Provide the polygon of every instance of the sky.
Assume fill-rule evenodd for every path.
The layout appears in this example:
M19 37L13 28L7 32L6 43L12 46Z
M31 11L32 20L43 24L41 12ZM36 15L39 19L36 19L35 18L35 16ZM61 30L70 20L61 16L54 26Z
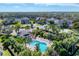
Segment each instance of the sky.
M55 12L53 11L58 12L79 12L79 4L77 3L0 3L0 12Z

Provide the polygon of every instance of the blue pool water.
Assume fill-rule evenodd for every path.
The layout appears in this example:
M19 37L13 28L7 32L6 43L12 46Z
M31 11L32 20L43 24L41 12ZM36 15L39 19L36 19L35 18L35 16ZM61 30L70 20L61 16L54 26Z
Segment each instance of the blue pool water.
M34 41L30 42L30 45L35 46L35 45L38 44L40 45L38 46L39 48L40 53L41 52L45 52L47 49L47 45L45 43L37 41Z

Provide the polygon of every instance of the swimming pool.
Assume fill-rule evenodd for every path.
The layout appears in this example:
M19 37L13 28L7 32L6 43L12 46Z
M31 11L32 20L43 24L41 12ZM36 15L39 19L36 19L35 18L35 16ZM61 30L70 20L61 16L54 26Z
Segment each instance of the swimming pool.
M36 46L36 44L38 44L39 50L39 51L43 53L44 52L46 52L47 48L47 44L42 42L36 41L37 40L30 42L31 47L32 46Z

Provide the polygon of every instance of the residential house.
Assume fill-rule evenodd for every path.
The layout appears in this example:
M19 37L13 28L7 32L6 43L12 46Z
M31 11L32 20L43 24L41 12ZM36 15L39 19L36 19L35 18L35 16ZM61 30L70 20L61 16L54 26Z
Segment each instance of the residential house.
M21 18L21 23L24 24L29 24L30 22L29 23L29 18L27 17L23 17L25 18Z

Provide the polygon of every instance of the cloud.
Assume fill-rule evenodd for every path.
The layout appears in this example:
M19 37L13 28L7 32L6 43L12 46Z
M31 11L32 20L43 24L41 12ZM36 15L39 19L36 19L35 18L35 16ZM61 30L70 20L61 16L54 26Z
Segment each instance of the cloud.
M50 6L50 5L53 6L55 5L60 6L68 6L79 7L79 4L75 3L34 3L35 5L39 5Z

